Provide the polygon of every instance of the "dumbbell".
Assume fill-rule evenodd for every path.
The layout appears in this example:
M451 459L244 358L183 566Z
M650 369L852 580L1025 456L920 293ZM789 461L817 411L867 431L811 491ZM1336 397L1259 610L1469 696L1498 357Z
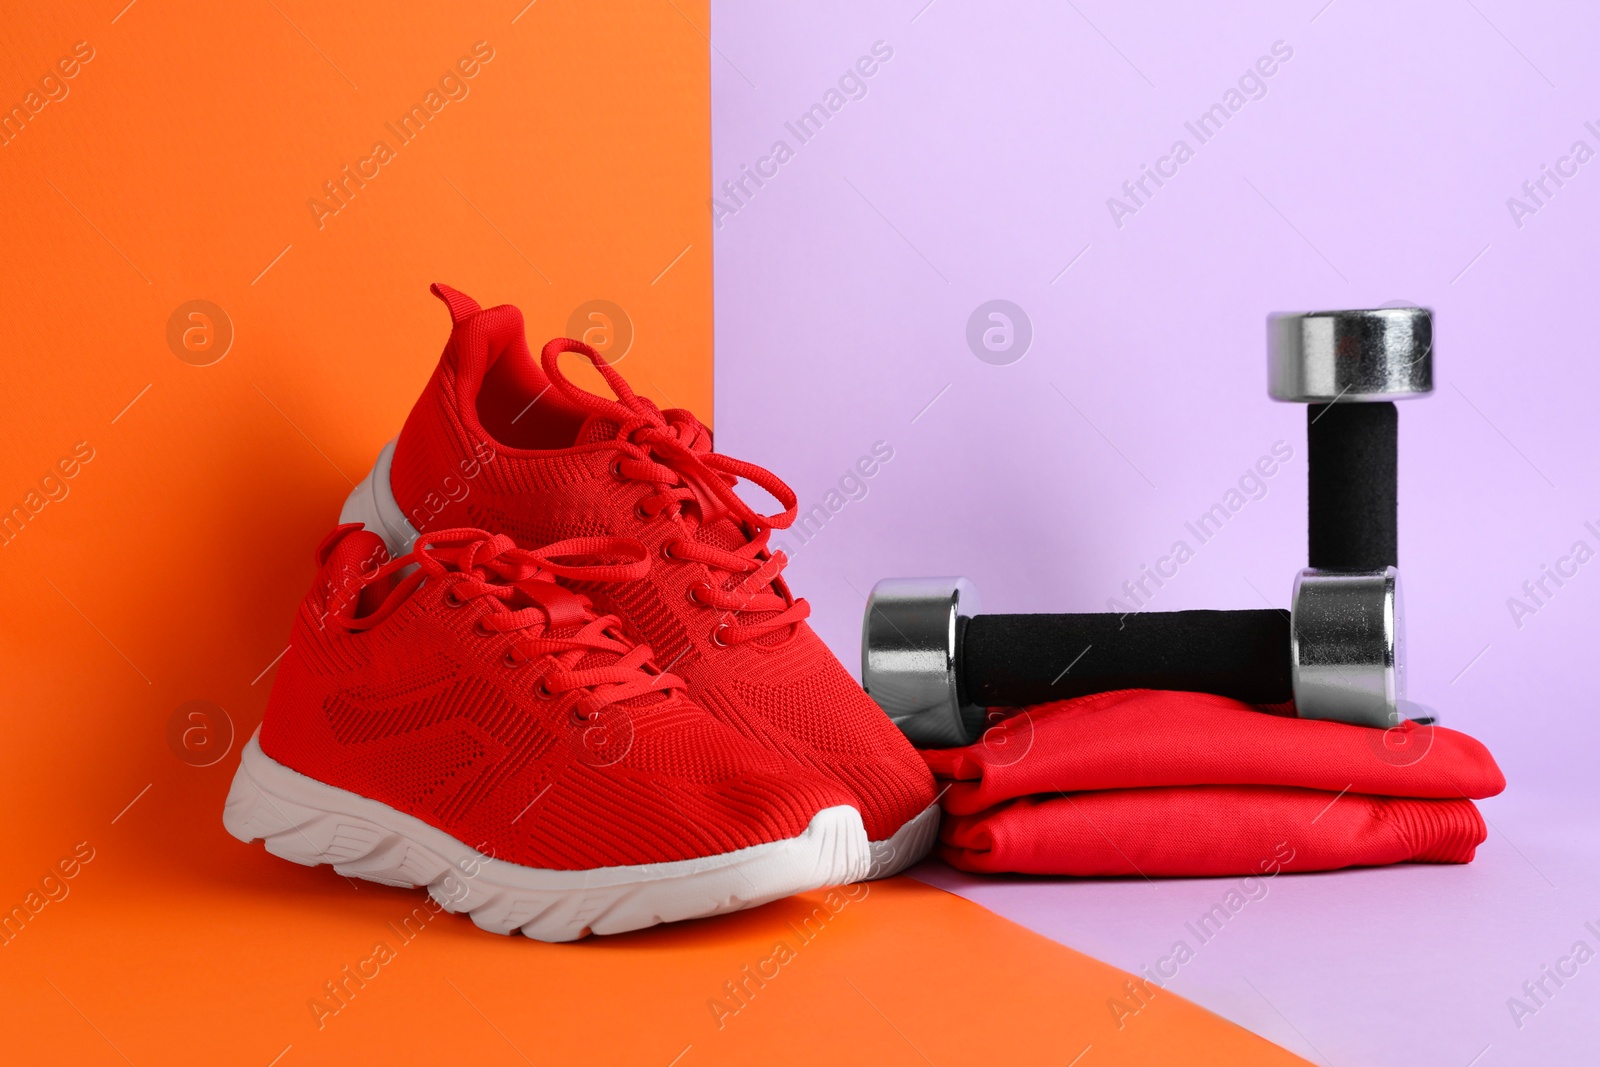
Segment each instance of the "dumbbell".
M1422 308L1270 316L1269 327L1269 392L1275 399L1308 403L1309 558L1312 565L1295 578L1290 612L1263 610L1109 614L980 615L975 587L965 578L887 579L874 586L862 625L862 682L868 692L914 743L930 747L969 744L981 734L987 706L1018 706L1125 688L1157 688L1215 693L1258 704L1294 702L1298 715L1386 728L1398 722L1405 693L1403 615L1396 561L1396 419L1392 400L1431 392L1431 316Z
M971 744L982 732L986 707L1023 706L1120 689L1143 688L1213 693L1260 705L1295 703L1299 715L1389 727L1403 694L1403 644L1397 571L1391 568L1368 574L1320 574L1310 582L1303 573L1295 585L1290 614L1277 609L1116 613L979 615L976 587L966 578L892 578L877 582L869 598L862 634L862 681L868 693L912 741L927 748Z
M1393 402L1432 394L1433 343L1431 311L1416 306L1268 316L1268 393L1274 400L1307 404L1308 510L1308 567L1297 576L1293 603L1340 597L1338 591L1364 582L1374 588L1381 575L1395 584L1394 694L1378 702L1372 676L1324 650L1338 643L1335 630L1295 631L1293 657L1297 667L1296 704L1299 716L1387 726L1398 720L1405 695L1404 629L1398 578L1397 411ZM1310 610L1303 616L1308 626L1323 624L1324 614Z

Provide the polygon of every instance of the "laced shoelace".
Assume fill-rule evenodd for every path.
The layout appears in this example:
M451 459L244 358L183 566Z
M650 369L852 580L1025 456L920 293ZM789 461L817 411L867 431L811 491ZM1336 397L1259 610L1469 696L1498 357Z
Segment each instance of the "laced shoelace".
M809 603L791 595L779 576L789 560L781 550L768 550L771 531L788 527L797 515L797 497L790 487L765 468L712 451L711 432L689 413L677 409L663 413L653 402L634 393L623 378L589 345L570 339L555 339L543 347L540 361L549 380L574 406L615 419L620 424L615 443L619 454L610 468L617 479L650 484L654 490L637 503L639 517L649 519L666 514L680 522L682 534L664 544L663 553L670 559L704 564L711 577L691 589L691 599L702 607L724 613L722 620L711 633L714 643L735 645L794 627L810 615ZM557 361L566 351L586 355L618 397L614 402L575 387L561 372ZM695 540L696 530L726 518L733 520L745 541L732 550ZM739 479L747 480L773 496L785 510L775 515L760 515L733 491Z
M420 537L409 554L392 559L361 580L362 588L413 566L373 613L359 618L341 611L330 620L351 633L371 629L388 617L425 581L448 582L443 603L454 609L479 600L489 606L474 624L481 637L514 636L502 660L511 669L545 658L550 662L536 685L537 696L570 704L576 717L588 722L607 706L637 697L684 688L683 680L652 665L650 646L625 639L620 621L615 615L596 615L588 598L556 584L555 577L592 582L634 581L645 576L649 567L646 546L631 538L579 537L531 550L518 548L509 537L464 528L433 532ZM594 652L612 658L602 665L577 666ZM624 562L572 562L587 557Z

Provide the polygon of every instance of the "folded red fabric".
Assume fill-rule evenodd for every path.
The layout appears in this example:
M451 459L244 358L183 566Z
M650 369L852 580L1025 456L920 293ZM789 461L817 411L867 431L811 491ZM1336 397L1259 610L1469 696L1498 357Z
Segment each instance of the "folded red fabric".
M1483 744L1457 731L1408 723L1388 731L1267 714L1252 705L1208 694L1134 690L1095 695L1021 710L995 725L970 747L921 753L935 774L944 780L942 852L952 865L972 871L1083 875L1215 875L1325 869L1407 862L1468 863L1485 836L1484 822L1471 801L1503 790L1504 777Z
M1505 778L1482 743L1457 731L1408 723L1387 731L1339 723L1266 714L1252 705L1210 694L1128 689L1023 709L991 727L978 742L964 748L922 751L934 775L953 781L942 800L947 812L971 814L1012 798L1031 794L1164 786L1213 785L1273 785L1396 796L1479 799L1502 791Z
M1195 786L1103 791L1017 799L980 814L945 818L941 831L941 855L956 868L975 872L1097 876L1201 876L1271 874L1406 862L1467 863L1485 837L1485 824L1471 801L1387 797L1268 786Z

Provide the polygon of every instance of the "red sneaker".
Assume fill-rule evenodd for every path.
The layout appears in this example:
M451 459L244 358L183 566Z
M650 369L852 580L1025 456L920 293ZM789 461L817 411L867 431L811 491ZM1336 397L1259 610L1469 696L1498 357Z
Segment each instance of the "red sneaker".
M430 534L408 555L392 560L378 535L345 524L318 548L319 578L300 608L260 729L246 747L225 806L224 826L241 841L264 838L268 852L305 864L331 863L339 873L398 886L425 885L444 910L466 912L483 929L558 942L732 910L859 878L870 862L866 835L848 790L741 737L684 697L680 678L651 665L649 648L629 640L614 616L596 616L588 600L552 579L635 580L647 570L645 546L618 538L578 538L537 551L518 550L508 537L461 529Z
M806 624L809 605L791 594L780 576L786 557L767 548L770 531L786 527L795 516L795 495L763 468L712 452L712 434L687 410L661 410L630 387L591 347L572 340L551 341L536 364L526 344L521 313L509 304L483 311L473 300L441 285L432 291L448 304L455 327L436 371L396 441L384 447L375 468L348 499L341 517L380 532L393 550L402 552L419 531L466 524L509 535L524 546L579 536L626 536L646 543L654 560L647 577L619 585L582 587L596 602L629 622L668 668L688 680L691 695L715 717L763 745L830 776L851 790L872 842L874 877L896 873L925 854L937 834L938 816L932 777L912 747ZM594 363L618 397L613 400L581 391L562 375L556 363L563 352L581 352ZM732 489L741 477L770 492L786 510L774 516L756 514Z

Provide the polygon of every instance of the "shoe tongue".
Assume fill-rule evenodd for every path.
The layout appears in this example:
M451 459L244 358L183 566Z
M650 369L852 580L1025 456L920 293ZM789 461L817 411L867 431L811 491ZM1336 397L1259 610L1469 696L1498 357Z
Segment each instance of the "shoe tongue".
M746 545L749 539L736 521L726 517L712 523L698 525L692 537L695 541L729 551L734 551ZM574 444L579 445L614 440L621 430L621 423L606 413L597 412L589 416L581 426ZM746 613L746 622L756 623L774 616L776 611ZM781 633L757 639L758 644L772 643L782 637Z
M695 541L728 551L732 551L744 546L749 540L739 526L732 519L724 518L708 525L701 525L695 532Z
M712 523L698 525L693 540L732 552L748 543L747 537L737 522L730 518L725 517ZM575 442L578 445L613 440L621 430L621 422L603 413L597 413L590 416L581 426Z
M736 522L729 518L724 518L708 525L700 525L695 532L694 540L730 551L741 547L749 541ZM603 413L592 414L582 425L574 443L578 445L614 440L621 430L621 422Z
M365 529L357 529L344 534L328 549L322 565L323 592L330 612L340 612L344 604L359 597L365 584L390 557L384 542L377 534Z
M621 428L620 422L608 414L602 413L590 414L580 428L573 445L583 445L612 440L617 436Z
M369 574L377 567L388 561L389 555L382 538L372 531L364 528L349 528L327 549L322 566L325 571L331 575L364 569Z

